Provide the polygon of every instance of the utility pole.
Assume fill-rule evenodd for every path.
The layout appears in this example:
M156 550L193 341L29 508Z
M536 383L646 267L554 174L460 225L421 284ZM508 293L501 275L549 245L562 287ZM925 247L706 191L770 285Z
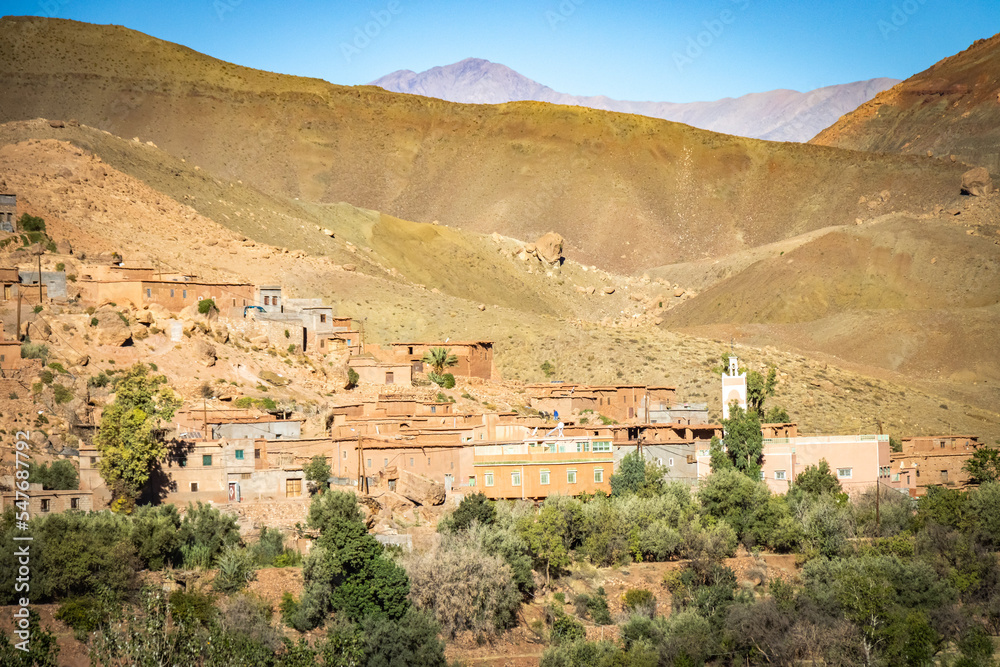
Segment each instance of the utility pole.
M16 331L15 335L18 342L22 342L21 329L21 313L22 307L23 291L19 285L18 289L17 308L17 318Z
M366 470L364 465L362 437L359 432L358 439L359 471L360 472L359 485L359 491L363 490L366 495L369 493Z
M38 259L38 274L39 296L39 305L41 306L43 303L43 288L41 266L41 257L44 251L40 248L37 255Z

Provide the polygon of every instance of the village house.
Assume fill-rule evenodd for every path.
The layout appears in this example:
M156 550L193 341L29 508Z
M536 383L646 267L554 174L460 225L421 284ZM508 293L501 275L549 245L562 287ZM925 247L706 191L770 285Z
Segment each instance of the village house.
M961 435L945 435L943 436L927 436L905 437L901 439L901 451L890 453L891 477L891 485L895 488L904 489L912 497L919 497L925 495L928 487L940 485L951 488L964 489L969 485L970 477L963 467L980 445L977 436Z
M20 283L20 279L18 269L14 267L8 268L0 267L0 301L11 301L16 299L18 292L18 287Z
M474 445L474 475L469 484L492 499L542 499L554 494L571 495L601 491L610 494L610 475L615 471L611 439L582 436L575 437L551 432L543 436L529 437L517 442Z
M251 409L229 408L203 408L192 407L176 412L173 424L178 434L197 433L199 437L207 437L211 439L237 439L298 440L301 435L302 419L278 419L275 415Z
M251 284L205 281L188 274L163 274L152 267L145 267L114 265L91 265L79 276L76 286L79 290L81 302L86 305L100 305L106 303L126 304L130 303L138 307L155 303L172 312L178 312L188 306L197 306L201 300L212 299L220 311L235 317L242 317L245 307L253 305L256 288Z
M395 385L412 386L412 365L405 362L382 362L373 357L363 356L353 356L348 361L349 367L359 375L359 383L375 385Z
M496 379L493 355L493 341L453 341L436 343L392 343L387 350L383 351L371 346L373 353L377 356L382 356L383 360L409 364L415 372L422 372L426 370L422 361L425 354L434 348L444 348L457 357L457 365L447 368L446 372L457 376Z
M7 339L5 333L3 323L0 321L0 376L5 376L5 374L19 370L25 364L21 357L21 343L14 339Z
M889 486L890 456L888 435L835 435L831 436L808 436L763 438L763 455L762 478L773 493L785 494L798 476L806 467L819 465L821 460L826 460L833 475L835 475L846 493L854 495L879 483Z
M89 511L93 509L91 492L82 490L44 490L42 484L30 483L28 493L28 508L29 516L34 517L50 513L59 513L71 510ZM0 494L0 514L10 508L15 508L18 497L14 490Z
M661 411L675 400L676 391L675 387L625 384L621 385L594 386L559 383L533 384L526 386L530 404L533 409L565 419L572 415L580 415L588 411L598 414L615 421L647 423L651 421L650 407L654 406Z
M6 232L11 233L16 231L17 221L17 198L16 194L0 194L0 232Z

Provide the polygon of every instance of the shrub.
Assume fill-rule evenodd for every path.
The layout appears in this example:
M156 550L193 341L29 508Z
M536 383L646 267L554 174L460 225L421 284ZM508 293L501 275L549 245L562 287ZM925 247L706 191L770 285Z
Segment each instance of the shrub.
M107 611L101 603L93 597L69 598L61 604L55 615L56 619L62 621L73 629L75 638L83 643L91 633L98 629L108 617Z
M346 388L350 389L358 386L360 379L359 374L353 368L349 367L348 370L348 382Z
M94 388L101 388L105 387L110 383L111 379L104 371L95 376L91 376L88 380L88 386Z
M39 376L42 383L46 385L50 385L53 381L55 375L49 370L43 370Z
M53 388L54 397L56 404L64 404L70 402L74 397L74 393L72 389L56 383Z
M247 549L230 544L225 549L217 560L217 573L213 583L214 588L224 593L233 593L240 590L256 577L255 571L256 567L253 557Z
M630 589L623 595L623 604L626 611L644 613L650 617L655 616L656 602L655 597L651 591L644 589Z
M421 554L411 554L404 559L403 563L410 581L410 598L418 607L433 612L445 635L452 638L460 631L470 630L480 639L497 634L516 624L517 613L521 603L521 597L513 580L510 568L501 557L488 554L467 537L452 537L437 549Z
M546 615L551 625L551 632L550 634L552 642L556 644L569 643L580 640L585 638L585 631L583 625L567 614L560 608L549 608Z
M493 525L496 520L496 511L493 501L489 500L481 491L465 497L449 518L441 522L441 528L452 531L466 530L474 521L486 526Z
M43 218L29 215L28 213L23 213L18 222L19 228L22 232L45 232L46 230L45 222Z
M52 362L48 364L48 367L57 373L66 375L69 373L62 364L58 362Z
M21 357L27 359L41 359L45 363L49 354L49 350L46 345L39 343L24 342L21 347Z
M578 616L583 617L589 616L597 625L609 625L613 623L608 605L606 594L603 587L599 587L594 595L581 594L576 596L574 600L575 611Z
M65 264L61 262L60 262L56 264L55 268L57 272L64 272L65 270Z
M217 311L218 309L216 305L214 300L210 298L203 298L198 303L198 312L203 315L207 315L213 311Z
M190 592L178 589L172 592L169 597L169 604L171 616L175 624L186 624L190 626L199 625L206 628L214 618L216 614L213 598L209 595L197 590Z
M36 314L40 313L45 308L41 305L35 305L33 309L33 313Z
M90 321L90 326L93 327L97 327L100 323L98 318L96 317L92 317Z

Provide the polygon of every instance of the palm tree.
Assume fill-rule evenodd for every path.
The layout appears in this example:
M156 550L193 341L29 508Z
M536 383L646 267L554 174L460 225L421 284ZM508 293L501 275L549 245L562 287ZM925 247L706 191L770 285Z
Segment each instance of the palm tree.
M457 356L451 354L449 349L441 347L431 349L425 353L421 361L426 364L432 367L434 374L441 375L446 367L456 366L458 362Z

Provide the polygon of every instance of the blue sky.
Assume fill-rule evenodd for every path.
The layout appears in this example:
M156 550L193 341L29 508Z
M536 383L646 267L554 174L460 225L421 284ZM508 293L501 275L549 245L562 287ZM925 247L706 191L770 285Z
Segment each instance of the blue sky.
M49 16L122 25L237 64L284 73L317 77L337 84L363 84L397 69L421 70L475 56L502 63L558 91L579 95L603 94L618 99L684 102L715 99L781 88L801 90L883 76L903 79L983 38L1000 31L1000 0L710 0L703 2L611 2L603 0L510 0L506 2L383 0L347 2L294 1L278 4L252 0L177 0L173 2L114 2L107 0L7 0L3 13Z

